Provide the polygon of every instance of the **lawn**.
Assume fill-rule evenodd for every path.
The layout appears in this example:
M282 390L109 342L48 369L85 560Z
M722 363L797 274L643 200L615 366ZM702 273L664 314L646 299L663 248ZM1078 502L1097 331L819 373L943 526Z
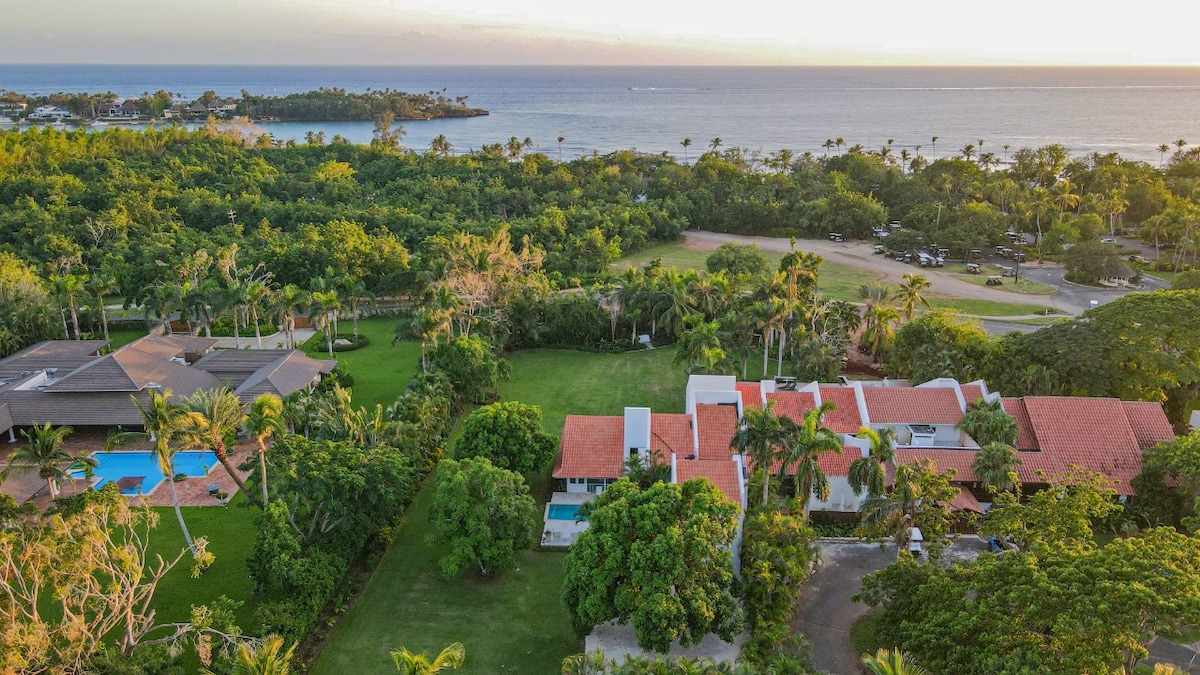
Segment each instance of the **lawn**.
M564 553L532 550L521 554L520 570L485 582L465 575L448 580L440 575L437 562L444 548L429 542L432 529L427 517L433 489L428 481L410 508L396 538L353 609L347 615L312 670L313 674L353 672L357 675L394 672L388 652L401 646L433 654L454 641L462 641L468 655L462 673L558 673L563 657L582 651L582 642L574 634L559 601ZM659 412L682 411L686 369L673 364L673 348L613 355L559 350L529 350L508 355L512 376L500 384L501 398L540 406L546 431L560 434L567 413L620 415L625 405L648 406ZM530 476L535 489L549 483L547 475ZM359 377L358 365L349 371Z
M428 483L410 507L395 543L382 560L357 604L347 615L311 671L314 675L352 673L359 675L396 673L388 652L403 647L432 656L452 642L461 641L466 649L466 664L458 672L468 674L523 673L558 673L564 657L582 651L582 641L575 636L559 600L564 553L531 551L520 554L520 569L486 582L465 576L448 579L440 575L437 562L444 548L429 542L433 530L428 517L433 491Z
M239 625L244 629L252 629L251 617L259 599L251 597L253 583L248 574L246 560L251 556L256 529L254 520L260 509L249 507L244 495L238 494L227 507L182 507L183 517L193 537L206 537L209 551L214 554L215 560L211 567L197 579L190 578L191 564L188 556L161 581L154 598L157 622L186 621L190 619L191 605L209 604L222 594L247 603L238 611ZM150 541L148 555L160 554L167 558L175 555L186 545L172 507L157 507L153 509L159 516L159 524Z
M138 329L112 329L109 335L111 349L115 350L135 340L147 335L147 331ZM102 338L102 332L98 335Z
M674 364L675 348L666 348L617 354L604 354L559 350L531 350L514 353L508 357L512 373L510 379L500 383L500 395L503 400L514 400L541 407L544 416L543 425L546 431L556 435L560 433L567 414L622 415L624 406L647 406L658 412L682 412L687 375L685 366Z
M335 352L333 357L342 364L343 369L354 377L353 396L355 405L372 407L376 404L390 405L405 388L410 378L420 366L420 348L418 343L407 341L392 345L397 319L393 317L374 317L359 321L359 331L370 339L370 344L364 348L347 352ZM303 349L314 358L328 359L324 334L319 332L303 345ZM352 334L352 324L347 318L339 322L339 332L346 337Z
M1037 314L1055 314L1059 312L1055 309L1039 305L976 299L960 299L938 296L929 298L930 307L954 309L968 315L984 317L995 317L1018 316Z
M858 267L826 261L820 265L818 287L826 297L843 300L858 300L857 289L859 285L881 279L881 275ZM632 266L645 266L655 258L661 258L664 266L680 269L706 269L706 260L714 251L697 250L685 248L681 243L667 243L648 248L633 254L615 263L614 268L621 269ZM768 251L759 249L773 269L777 268L784 254L776 251Z

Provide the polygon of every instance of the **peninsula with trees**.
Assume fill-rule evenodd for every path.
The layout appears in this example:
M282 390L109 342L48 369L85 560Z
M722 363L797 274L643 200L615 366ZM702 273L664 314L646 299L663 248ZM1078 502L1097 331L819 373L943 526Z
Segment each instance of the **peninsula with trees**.
M486 109L468 107L466 95L448 97L445 90L411 93L388 88L357 93L338 88L320 88L313 91L293 93L282 96L257 95L242 89L240 97L223 97L210 89L193 100L167 90L143 93L140 97L123 98L112 92L98 93L57 93L45 95L27 95L14 91L0 90L0 114L12 121L34 124L64 122L148 123L175 120L245 117L253 121L374 121L389 113L394 121L406 121L483 116L490 114Z

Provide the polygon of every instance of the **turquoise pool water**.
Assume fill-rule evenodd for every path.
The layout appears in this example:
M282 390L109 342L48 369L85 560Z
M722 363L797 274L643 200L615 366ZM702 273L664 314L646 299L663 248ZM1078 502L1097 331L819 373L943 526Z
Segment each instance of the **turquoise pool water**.
M123 494L148 494L164 480L164 475L160 470L157 462L149 451L116 451L114 452L96 452L91 455L99 464L92 474L99 480L95 486L98 488L109 482L117 482L124 478L142 477L139 486L126 487L122 489ZM214 453L210 451L196 452L178 452L174 459L175 471L192 477L205 475L218 461ZM85 475L83 471L73 471L72 476L79 479Z
M549 504L548 520L556 520L575 521L579 519L578 515L579 505L563 504Z

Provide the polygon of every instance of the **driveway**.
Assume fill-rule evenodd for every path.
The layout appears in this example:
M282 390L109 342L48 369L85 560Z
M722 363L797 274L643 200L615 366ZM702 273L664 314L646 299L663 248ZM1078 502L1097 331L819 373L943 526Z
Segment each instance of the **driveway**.
M855 620L867 612L867 606L850 600L862 587L861 580L863 576L884 568L897 560L894 546L882 548L876 543L819 543L821 551L821 566L812 576L800 599L800 606L794 626L804 634L811 646L813 666L821 670L840 675L849 675L860 672L858 668L859 660L851 651L848 641L849 631Z

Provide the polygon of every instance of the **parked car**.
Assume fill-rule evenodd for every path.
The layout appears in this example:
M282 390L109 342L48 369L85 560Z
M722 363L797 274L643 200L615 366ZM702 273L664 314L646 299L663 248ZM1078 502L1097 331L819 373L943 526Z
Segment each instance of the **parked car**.
M834 232L829 234L829 240L836 242L844 242L845 238L843 234Z
M1110 237L1104 237L1106 238L1101 238L1100 242L1103 244L1117 244L1117 239Z
M886 251L885 247L882 245L876 245L874 248L874 254L884 254Z
M986 281L986 285L991 286L999 286L1003 285L1003 281L1001 277L997 276L990 276Z
M1128 260L1135 263L1142 264L1146 263L1146 259L1144 256L1135 254L1128 257Z
M976 263L967 263L966 273L974 275L979 275L981 272L980 265Z

